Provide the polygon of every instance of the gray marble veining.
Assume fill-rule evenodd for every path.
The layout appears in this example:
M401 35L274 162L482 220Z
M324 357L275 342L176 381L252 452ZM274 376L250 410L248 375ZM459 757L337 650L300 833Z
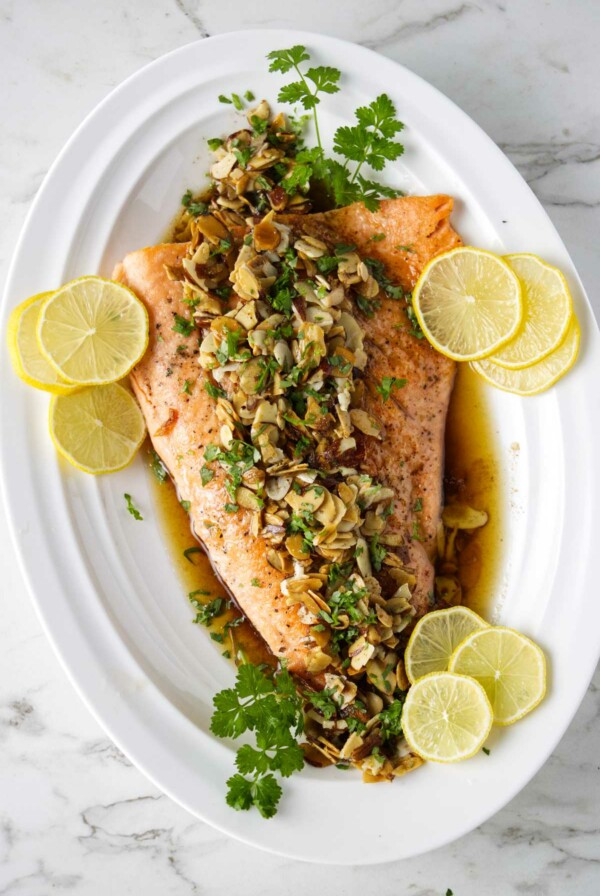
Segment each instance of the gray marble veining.
M314 867L257 852L227 838L194 819L156 790L107 738L75 694L39 627L8 541L6 521L0 518L0 571L3 595L0 657L0 896L47 896L50 892L100 896L109 887L115 894L227 894L243 890L249 896L282 896L312 890L351 895L376 891L381 896L443 896L448 888L457 896L486 894L536 896L596 896L600 891L600 678L598 673L568 733L544 768L511 804L476 831L432 855L374 869ZM600 6L587 0L369 0L305 0L301 5L278 0L209 2L205 0L143 0L70 3L66 0L0 0L0 56L3 78L0 106L4 126L0 147L0 264L6 269L24 215L56 153L79 121L113 86L150 59L194 39L234 28L287 26L324 31L361 42L407 65L444 91L478 121L503 148L544 203L570 249L599 314L597 235L600 229L600 124L594 87L600 80ZM409 819L398 818L399 835Z

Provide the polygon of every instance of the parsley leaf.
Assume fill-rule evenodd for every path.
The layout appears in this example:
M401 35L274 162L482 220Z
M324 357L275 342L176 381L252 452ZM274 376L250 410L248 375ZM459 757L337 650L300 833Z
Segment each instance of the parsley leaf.
M162 484L168 479L168 473L159 456L153 448L151 451L151 458L152 458L150 466L153 474L157 481Z
M204 486L214 478L214 471L205 465L203 465L200 472L202 485Z
M308 61L310 57L304 46L296 45L289 49L270 52L267 57L271 62L269 69L270 72L280 72L284 75L293 68L297 68L303 61Z
M231 93L231 98L223 94L219 95L218 99L220 103L233 105L238 111L243 111L244 107L244 103L239 95L235 93Z
M255 745L245 744L238 749L235 762L238 770L227 782L227 803L237 810L248 810L254 805L266 819L275 814L282 792L281 787L272 772L278 772L283 778L302 768L304 763L303 753L295 738L303 730L302 701L288 672L284 669L272 675L262 667L246 664L238 669L235 687L224 690L215 695L213 702L215 708L211 721L211 731L219 737L238 737L246 731L254 732Z
M387 549L379 543L379 534L375 534L369 541L369 555L374 569L378 572L381 570L383 561L387 553Z
M390 377L383 377L380 384L376 386L376 391L382 396L382 400L385 402L389 399L393 390L396 389L402 388L407 385L407 380L404 378Z
M402 733L402 714L404 702L404 695L399 699L394 701L388 706L380 712L379 717L381 728L381 734L384 742L398 736Z
M142 521L143 517L139 511L134 505L130 494L125 493L124 498L126 502L128 512L133 516L135 520Z
M181 201L183 205L192 216L196 217L207 214L208 206L205 202L199 201L194 201L192 191L188 189L183 196Z
M194 561L190 559L191 555L198 553L202 553L202 549L198 546L193 546L188 548L183 551L183 555L192 565Z
M204 388L211 398L216 399L220 397L226 398L226 392L222 389L218 387L213 383L207 380L204 383Z
M240 774L236 774L227 781L228 791L226 799L227 803L235 809L248 810L254 804L264 818L270 818L276 813L278 804L282 794L281 787L272 774L266 774L253 782L249 781Z
M309 691L305 692L305 697L321 714L324 718L328 720L332 718L337 714L338 706L334 698L334 693L331 689L325 688L321 692L313 692Z
M201 624L207 626L211 625L213 620L224 612L225 606L225 600L221 597L217 597L204 605L194 598L189 596L190 602L196 611L196 618L192 621L196 624Z
M176 313L174 315L174 324L172 328L173 331L185 336L190 336L195 328L194 322Z

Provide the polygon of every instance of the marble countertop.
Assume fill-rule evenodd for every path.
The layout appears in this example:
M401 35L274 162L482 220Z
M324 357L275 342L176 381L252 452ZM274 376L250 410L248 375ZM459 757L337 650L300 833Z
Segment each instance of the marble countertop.
M562 743L533 781L505 809L473 833L430 855L373 869L308 866L249 849L195 820L147 781L111 743L72 689L37 621L9 543L6 523L0 512L0 578L3 598L0 640L0 895L39 896L70 891L81 896L102 896L108 884L114 894L221 894L242 890L247 896L295 894L307 888L351 895L376 890L382 896L443 896L449 888L455 896L530 894L537 896L596 896L600 891L600 676L599 672ZM23 218L51 162L76 125L121 80L155 57L198 38L241 27L274 26L317 29L365 44L402 63L434 84L466 110L508 154L537 193L567 244L600 316L598 237L600 229L600 128L596 86L600 81L600 6L587 0L345 0L263 0L259 3L198 0L105 0L101 2L58 0L0 0L0 66L3 76L0 157L0 268L7 267Z

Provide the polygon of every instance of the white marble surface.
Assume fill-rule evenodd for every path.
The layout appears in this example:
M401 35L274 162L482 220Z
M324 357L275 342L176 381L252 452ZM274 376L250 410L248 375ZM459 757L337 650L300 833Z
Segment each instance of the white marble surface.
M236 843L193 819L159 792L111 744L73 690L39 627L10 547L5 520L0 517L0 575L2 599L0 639L0 895L42 896L64 890L87 896L105 894L108 885L114 894L215 894L242 891L248 896L294 894L307 889L331 893L436 896L450 888L456 896L520 894L596 896L600 891L600 678L598 674L561 745L539 774L510 805L474 833L428 856L374 869L312 867L260 853ZM568 245L599 314L597 234L600 228L600 119L598 115L600 4L591 0L319 0L271 0L204 2L200 0L102 0L0 0L0 47L2 135L0 142L0 266L5 270L27 208L56 153L79 121L113 86L151 59L194 39L234 28L267 25L312 28L364 43L409 66L454 99L505 149L540 197ZM398 837L410 820L398 818Z

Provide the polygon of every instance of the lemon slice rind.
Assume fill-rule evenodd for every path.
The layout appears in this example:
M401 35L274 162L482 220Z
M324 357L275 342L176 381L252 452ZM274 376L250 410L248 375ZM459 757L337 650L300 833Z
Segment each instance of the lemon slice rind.
M574 365L578 357L581 335L579 325L573 316L563 342L546 358L529 367L518 370L510 370L495 364L489 358L471 363L471 367L490 384L504 391L525 397L538 395L547 390L568 373Z
M13 309L10 315L7 328L7 343L13 367L18 376L29 386L56 395L64 395L75 391L78 387L64 381L41 353L38 345L36 332L39 315L43 304L54 293L44 292L30 297Z
M560 270L531 253L518 253L504 256L505 261L513 268L521 283L523 296L524 316L519 330L513 339L498 352L489 357L490 361L508 369L523 369L546 358L562 343L567 333L573 314L573 301L566 278Z

